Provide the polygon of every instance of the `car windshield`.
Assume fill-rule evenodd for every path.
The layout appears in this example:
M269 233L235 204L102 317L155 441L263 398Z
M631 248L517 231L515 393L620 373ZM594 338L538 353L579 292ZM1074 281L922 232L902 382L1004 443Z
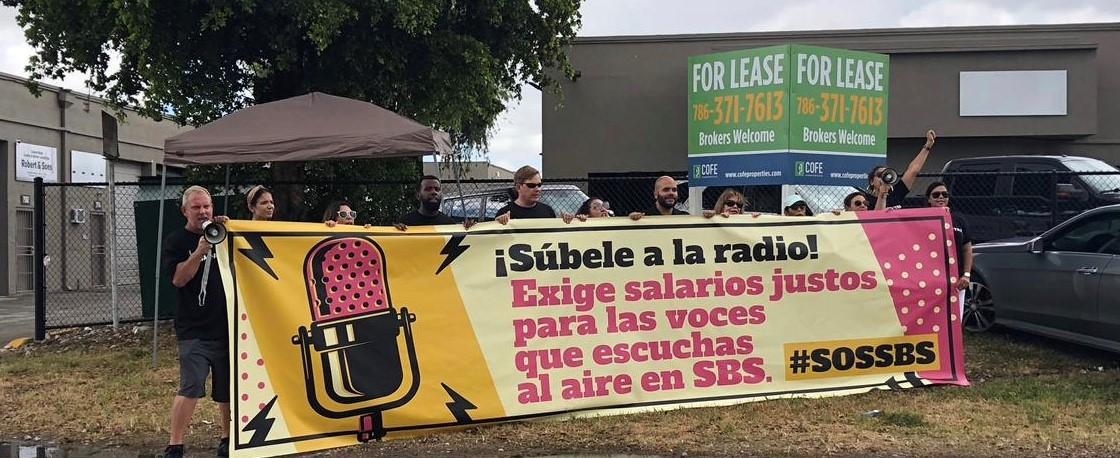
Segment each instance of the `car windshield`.
M860 189L850 186L810 185L791 185L792 193L798 195L804 199L806 203L814 214L819 214L831 211L835 209L843 209L843 200L849 194Z
M1080 159L1076 160L1063 161L1066 166L1072 171L1077 172L1113 172L1113 174L1091 175L1083 175L1079 177L1087 186L1097 193L1109 191L1113 191L1120 188L1120 172L1114 167L1104 162L1098 160Z
M541 201L549 205L559 214L563 213L574 214L578 211L583 202L588 198L580 189L545 189L541 196Z
M464 197L452 196L444 199L441 206L443 212L456 219L473 218L485 221L493 220L498 215L498 211L510 201L506 189L496 189L492 192L469 195ZM570 185L545 185L541 195L541 201L554 209L558 214L565 213L574 214L588 197L577 187Z

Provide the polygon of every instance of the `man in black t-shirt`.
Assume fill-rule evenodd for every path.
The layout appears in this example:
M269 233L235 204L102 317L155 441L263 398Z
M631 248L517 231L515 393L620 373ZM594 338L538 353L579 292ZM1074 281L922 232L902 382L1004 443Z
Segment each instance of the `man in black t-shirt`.
M667 176L662 176L657 179L654 186L653 194L655 201L651 207L642 212L633 212L628 215L633 220L638 220L645 216L689 215L689 213L676 209L675 206L677 202L678 192L678 183L674 178Z
M419 203L418 209L401 216L395 226L398 230L405 231L411 226L419 226L456 224L452 218L441 211L440 207L443 199L442 194L441 183L438 177L431 175L425 175L420 181L417 193L417 199ZM465 230L474 225L475 221L470 219L464 219L463 225Z
M514 175L514 186L516 194L516 198L498 210L496 221L504 225L512 219L556 218L557 214L551 206L540 201L542 189L541 173L531 166L526 165L520 168ZM560 215L566 223L570 223L574 216L569 214ZM584 215L580 220L587 219Z
M936 133L932 130L928 130L926 134L926 141L922 148L903 173L898 182L893 187L885 184L882 180L882 175L887 166L880 165L873 168L868 174L869 187L867 196L869 209L881 209L877 204L879 198L885 197L886 202L884 207L900 207L911 190L931 151L936 139Z
M226 300L221 278L212 247L202 236L202 225L211 220L224 223L228 218L221 216L212 218L212 198L205 188L193 186L184 191L181 210L187 221L186 226L175 231L164 240L161 258L161 270L176 289L177 307L174 322L179 352L180 386L171 411L170 440L163 456L176 457L184 455L184 437L198 400L205 396L205 382L208 374L212 372L212 399L219 404L222 432L217 456L228 456L228 444L230 419L229 400L229 360Z

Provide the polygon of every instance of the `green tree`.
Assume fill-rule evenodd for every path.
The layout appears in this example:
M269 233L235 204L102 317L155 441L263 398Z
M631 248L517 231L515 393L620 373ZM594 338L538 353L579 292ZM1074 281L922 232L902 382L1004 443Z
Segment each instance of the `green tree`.
M143 115L158 119L167 116L182 124L201 125L241 107L317 91L369 101L450 133L457 150L464 152L485 151L488 132L508 101L519 98L523 82L544 90L557 90L553 74L572 79L575 73L564 54L580 23L579 0L378 0L242 0L125 2L113 0L0 0L3 4L18 7L18 21L36 52L27 66L33 80L79 71L90 75L90 86L117 104L138 107ZM360 163L334 168L333 179L373 179L369 172L409 169L404 166L368 166ZM274 164L270 171L273 179L294 181L321 174L316 165ZM310 190L291 189L277 199L281 205L298 201ZM290 218L307 218L307 206L295 205L281 214ZM111 55L120 55L119 69L110 67Z

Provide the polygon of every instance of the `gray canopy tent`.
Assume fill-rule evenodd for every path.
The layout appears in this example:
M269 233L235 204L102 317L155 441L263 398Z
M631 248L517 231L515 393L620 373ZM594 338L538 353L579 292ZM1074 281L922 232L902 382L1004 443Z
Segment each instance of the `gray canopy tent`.
M165 140L165 160L162 167L160 197L166 191L166 166L214 165L239 163L305 161L341 159L411 157L432 154L450 154L452 149L449 135L371 103L316 92L244 108L198 128ZM163 236L163 223L157 225L157 238L153 324L153 364L155 366L158 334L160 271ZM165 202L161 197L158 220L163 222Z

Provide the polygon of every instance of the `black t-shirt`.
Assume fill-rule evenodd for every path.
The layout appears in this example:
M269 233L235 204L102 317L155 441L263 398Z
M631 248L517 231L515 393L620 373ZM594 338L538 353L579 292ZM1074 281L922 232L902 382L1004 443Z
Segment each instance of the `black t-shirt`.
M663 215L656 204L654 206L647 209L642 213L647 216L669 216L667 215ZM679 210L674 207L671 212L671 215L689 215L689 213L684 211Z
M421 214L417 209L400 217L399 222L408 226L444 225L447 224L457 224L452 218L445 214L437 211L435 215L429 216Z
M969 229L965 218L959 214L954 212L952 216L954 235L954 245L956 249L956 260L960 269L964 269L964 246L972 242Z
M910 190L906 184L906 183L900 180L899 182L894 185L887 198L887 202L886 207L891 207L902 206L904 201ZM875 210L877 203L877 198L869 193L868 192L867 197L869 210Z
M497 211L496 215L501 216L509 211L511 219L555 218L558 216L553 208L542 202L538 202L534 207L523 207L514 202L510 202Z
M201 282L206 262L204 258L194 277L181 288L176 288L178 302L174 324L178 340L198 339L205 340L227 340L227 320L226 301L217 259L211 261L205 302L200 303ZM202 235L189 232L184 228L180 228L164 239L162 258L162 274L168 278L173 278L177 265L187 260L192 252L197 249L198 241Z

